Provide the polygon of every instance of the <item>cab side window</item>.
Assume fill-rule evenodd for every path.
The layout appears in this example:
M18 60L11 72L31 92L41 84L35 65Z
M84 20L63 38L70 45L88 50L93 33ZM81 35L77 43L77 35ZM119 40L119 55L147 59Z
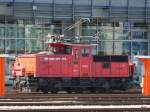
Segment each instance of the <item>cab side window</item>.
M71 48L67 47L66 50L66 54L71 54L72 50Z
M82 51L82 56L84 57L88 57L90 52L88 48L83 48Z
M75 49L75 57L74 64L78 64L78 60L79 56L78 58L79 53L78 49Z

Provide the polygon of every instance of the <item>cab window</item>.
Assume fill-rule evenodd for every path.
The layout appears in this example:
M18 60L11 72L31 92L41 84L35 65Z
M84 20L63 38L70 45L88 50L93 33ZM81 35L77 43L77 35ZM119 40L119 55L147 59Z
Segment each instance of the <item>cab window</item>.
M89 49L87 48L83 48L82 51L82 56L84 57L88 57L90 52L89 53Z
M72 48L70 47L66 47L65 55L66 54L71 54L72 52Z
M78 60L79 56L78 58L79 53L78 49L75 49L75 57L74 64L78 64Z

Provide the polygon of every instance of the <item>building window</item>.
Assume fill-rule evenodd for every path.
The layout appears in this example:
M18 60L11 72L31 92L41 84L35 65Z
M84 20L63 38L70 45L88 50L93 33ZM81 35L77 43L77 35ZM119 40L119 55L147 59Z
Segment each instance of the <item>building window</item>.
M25 53L25 40L23 39L17 39L17 51L18 55L20 52L21 54Z
M94 36L96 34L97 30L96 31L96 26L83 26L82 29L82 36Z
M17 38L25 38L25 31L24 27L18 27L17 32Z
M5 43L4 39L0 39L0 53L3 54L4 52L4 41Z
M133 31L132 34L132 38L135 39L147 39L147 32L143 31Z
M4 38L5 30L4 26L1 24L0 27L0 38Z
M133 42L132 45L132 54L135 55L147 55L148 53L148 42Z
M17 36L17 29L16 25L7 25L6 28L5 33L7 38L16 38Z
M132 54L130 53L131 49L131 42L127 42L119 41L118 42L114 42L114 54L118 55L122 55L123 53L123 55Z
M5 47L6 53L11 54L16 54L16 44L17 46L16 41L15 39L7 39L5 42Z
M102 29L100 33L100 39L103 40L112 40L113 38L113 29L109 28L105 28L107 29Z
M43 40L40 41L36 39L26 39L25 43L25 47L26 51L24 52L28 53L32 53L41 51L43 47L42 42L41 41Z
M103 41L102 41L100 46L100 50L99 55L109 55L113 54L113 42Z
M117 40L129 40L130 38L130 32L131 31L127 30L116 29L114 33L114 34L115 37L113 37Z
M133 27L140 28L147 28L148 24L146 23L135 23L134 22Z

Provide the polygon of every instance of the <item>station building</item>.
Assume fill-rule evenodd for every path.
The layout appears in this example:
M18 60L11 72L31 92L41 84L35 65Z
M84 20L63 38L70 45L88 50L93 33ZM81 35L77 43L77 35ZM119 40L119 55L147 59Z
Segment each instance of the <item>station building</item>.
M91 38L95 37L95 36L99 38L98 45L98 52L105 54L117 54L140 55L146 55L150 54L150 0L0 0L0 53L12 54L16 54L36 52L42 51L46 49L45 43L46 37L49 33L53 35L60 35L64 33L65 37L72 38L78 36L81 38Z

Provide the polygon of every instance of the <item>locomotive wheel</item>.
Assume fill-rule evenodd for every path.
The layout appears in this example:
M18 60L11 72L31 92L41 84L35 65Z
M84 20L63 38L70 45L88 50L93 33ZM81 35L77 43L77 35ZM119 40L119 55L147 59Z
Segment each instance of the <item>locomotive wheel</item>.
M48 90L46 89L42 89L42 91L44 94L48 94Z
M110 84L107 82L105 82L104 86L104 90L107 91L111 90Z
M95 93L96 91L97 90L93 87L90 87L89 89L88 87L88 91L91 93Z
M121 90L125 91L130 88L130 85L132 84L130 84L126 82L127 83L122 84L120 88Z
M49 90L48 86L47 88L48 82L46 79L39 79L39 85L38 90L40 90L45 94L47 94Z
M70 88L66 88L65 91L68 93L72 93L72 89L69 87Z
M55 94L59 91L56 89L52 89L51 92L53 94Z
M75 91L75 92L80 94L81 93L84 91L80 88L76 88Z

